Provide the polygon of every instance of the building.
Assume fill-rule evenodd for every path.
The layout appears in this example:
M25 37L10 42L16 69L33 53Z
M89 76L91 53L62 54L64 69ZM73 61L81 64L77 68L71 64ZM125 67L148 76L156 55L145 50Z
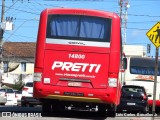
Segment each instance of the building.
M136 56L143 57L147 55L146 47L142 45L124 45L123 48L123 52L125 53L126 57Z
M22 80L24 83L28 81L32 81L33 80L34 66L34 59L35 53L36 43L32 42L5 42L3 45L3 57L2 59L3 63L1 69L2 67L2 84L14 84L20 80Z

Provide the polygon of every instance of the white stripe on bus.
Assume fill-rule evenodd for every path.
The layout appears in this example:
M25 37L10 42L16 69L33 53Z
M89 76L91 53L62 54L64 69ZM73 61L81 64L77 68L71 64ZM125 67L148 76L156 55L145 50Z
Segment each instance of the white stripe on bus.
M46 38L46 43L53 44L57 44L70 45L85 46L100 47L110 47L110 43L108 42L100 42L86 41L72 40L60 39L56 39Z

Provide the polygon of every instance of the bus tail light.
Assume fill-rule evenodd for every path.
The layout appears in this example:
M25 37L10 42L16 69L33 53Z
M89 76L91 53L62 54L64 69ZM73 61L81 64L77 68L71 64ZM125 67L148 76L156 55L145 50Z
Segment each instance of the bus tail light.
M111 73L109 74L108 83L109 87L117 87L117 75L113 73Z
M34 73L34 81L41 81L42 79L42 73L38 72L36 73Z
M108 78L108 83L109 87L117 87L117 78Z

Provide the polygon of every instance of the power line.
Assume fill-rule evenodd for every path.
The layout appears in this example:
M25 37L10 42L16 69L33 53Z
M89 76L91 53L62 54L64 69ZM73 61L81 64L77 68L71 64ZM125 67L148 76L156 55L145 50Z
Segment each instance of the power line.
M146 17L160 17L160 16L155 16L143 14L127 14L131 16L135 16ZM118 12L117 14L119 14ZM122 13L122 15L123 15L123 14Z
M38 2L34 0L35 3L45 8L47 7L45 6L52 7L61 7L63 6L59 6L47 4L38 3Z
M9 39L20 27L21 29L21 26L25 24L27 21L25 21L18 27L17 28L7 39Z
M39 11L43 10L42 9L42 7L40 8L37 7L42 5L37 4L39 5L37 6L38 5L34 3L38 3L34 0L31 5L33 5L33 7L37 9Z
M64 2L70 1L74 2L81 1L85 2L86 1L96 2L99 1L97 2L103 1L105 0L43 0L46 1L54 1L52 2L57 1L66 1ZM114 1L106 1L109 2L116 2Z
M19 22L23 21L34 22L32 21L39 22L39 18L31 19L27 19L19 18L15 20Z
M31 11L25 10L24 9L22 10L22 8L20 9L20 7L22 7L21 5L20 7L16 7L18 5L14 6L14 8L13 8L13 5L12 6L6 6L6 8L8 8L7 12L9 10L12 10L13 11L15 10L15 11L24 12L24 15L25 13L30 13L30 14L38 15L39 16L39 14L41 11L39 13L38 12L36 12L38 10L39 11L39 9L37 9L37 8L42 8L42 7L45 7L46 8L46 5L47 7L61 7L61 6L52 5L52 4L45 4L35 0L32 1L30 0L30 3L32 3L32 4L30 4L30 6L26 6L26 9L27 7L32 8L30 9ZM145 14L127 14L131 16L140 16L140 17L152 17L155 18L155 17L159 18L160 16L146 15ZM127 22L127 23L131 23L131 24L137 24L137 23L154 22L154 21L144 21L144 22ZM141 28L126 28L127 30L131 30L134 29L134 30L148 30L148 29L141 29ZM109 1L107 0L107 2L116 2L111 0ZM62 0L62 1L71 1L71 0ZM86 0L86 1L93 1L93 0ZM16 21L20 21L20 19L17 19ZM21 19L21 20L27 20L27 19ZM53 2L58 0L53 0ZM36 8L36 9L33 9L33 7ZM23 27L27 27L27 26L23 26ZM75 0L72 0L72 1L75 1ZM102 1L105 1L105 0L102 0ZM61 0L59 0L60 2ZM152 0L150 0L151 2ZM37 8L35 6L37 6ZM146 0L149 1L149 0ZM97 1L99 1L97 0ZM34 6L32 7L32 6ZM36 11L34 12L34 11ZM78 0L77 1L78 1ZM85 1L85 0L84 0ZM95 1L96 1L96 0ZM140 0L139 0L140 1ZM17 1L16 2L17 2ZM15 3L14 3L15 4ZM28 5L28 4L27 4ZM28 26L29 27L29 26Z
M32 14L39 15L39 13L32 12L19 9L13 8L9 8L12 9L23 12ZM6 6L4 7L8 8L10 7ZM1 4L0 6L2 6Z
M39 13L35 12L28 11L20 9L15 8L11 8L11 6L4 6L7 8L12 9L23 12L32 14L39 15ZM160 17L160 16L155 16L142 14L129 14L127 15L134 16L139 16L152 17ZM53 8L53 5L42 4L46 6L52 6ZM37 4L41 5L43 5L41 4L36 2ZM57 7L63 7L61 6L54 6ZM1 4L0 6L2 6ZM118 12L118 14L119 14L119 13Z
M36 39L36 37L26 36L17 34L13 34L13 36L19 37L30 38ZM5 32L5 33L11 35L9 33Z
M10 11L11 7L13 7L19 0L16 1L16 2L9 7L8 8L4 13L6 13L9 9Z
M135 24L140 23L140 24L143 23L153 22L151 23L156 22L158 21L143 21L139 22L141 21L136 22L130 21L132 22L126 22L129 23L134 23L132 24L137 23Z
M136 28L127 28L125 29L130 29L141 30L148 30L150 29L146 29Z
M139 0L137 2L141 1L150 2L154 2L152 1L156 2L160 0Z
M154 16L148 15L136 14L129 14L127 15L136 16L140 16L145 17L143 16L148 17L160 17L160 16Z

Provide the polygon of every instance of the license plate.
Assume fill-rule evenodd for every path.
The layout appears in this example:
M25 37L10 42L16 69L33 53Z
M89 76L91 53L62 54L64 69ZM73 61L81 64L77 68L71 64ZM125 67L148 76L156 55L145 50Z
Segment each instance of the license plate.
M68 82L68 86L80 87L81 86L81 82Z
M135 103L127 103L127 105L135 105Z
M68 92L64 92L64 95L71 96L84 96L84 94L82 93Z

